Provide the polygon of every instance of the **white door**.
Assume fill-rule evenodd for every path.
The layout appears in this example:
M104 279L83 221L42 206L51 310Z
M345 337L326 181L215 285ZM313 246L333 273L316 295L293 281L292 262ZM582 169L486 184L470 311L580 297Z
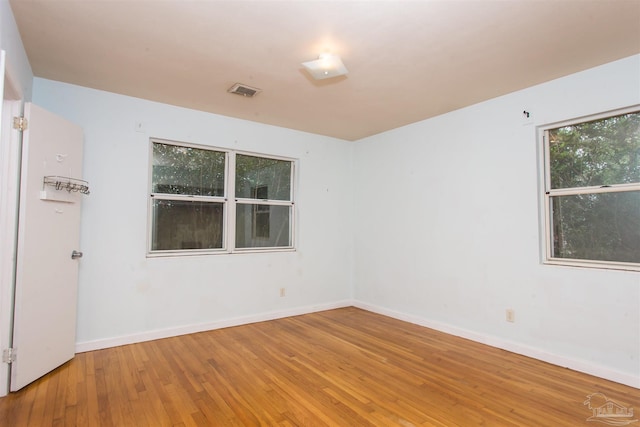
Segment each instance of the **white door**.
M25 103L25 115L28 127L23 132L23 146L21 179L13 338L15 360L11 365L11 391L16 391L74 357L75 352L78 258L72 258L72 253L79 250L80 203L83 197L81 183L82 163L83 137L81 128L33 104Z

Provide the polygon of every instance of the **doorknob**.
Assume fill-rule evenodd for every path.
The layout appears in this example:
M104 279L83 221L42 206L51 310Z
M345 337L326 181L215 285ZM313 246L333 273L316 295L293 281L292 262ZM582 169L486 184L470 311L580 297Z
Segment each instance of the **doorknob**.
M82 257L83 255L83 253L79 251L73 250L71 255L71 259L78 259Z

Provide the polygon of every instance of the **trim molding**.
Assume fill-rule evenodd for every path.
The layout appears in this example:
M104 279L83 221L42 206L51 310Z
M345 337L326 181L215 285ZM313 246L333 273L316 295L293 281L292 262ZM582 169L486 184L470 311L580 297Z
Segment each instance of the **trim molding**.
M640 389L640 378L624 372L619 371L603 366L549 352L498 337L484 334L429 319L392 310L356 300L344 300L331 303L321 304L238 317L197 324L185 325L179 327L147 331L141 333L76 343L76 353L98 350L124 345L188 334L278 319L351 306L456 336L570 369L581 372Z
M448 324L423 318L418 316L410 315L359 301L354 301L353 306L365 310L429 328L442 332L515 353L556 365L640 389L640 377L603 366L549 352L491 335L487 335Z
M113 347L182 335L237 326L295 316L334 309L347 307L355 305L352 300L345 300L332 303L313 305L277 311L266 312L254 315L244 316L196 324L185 325L178 327L145 331L140 333L76 343L76 353L98 350Z

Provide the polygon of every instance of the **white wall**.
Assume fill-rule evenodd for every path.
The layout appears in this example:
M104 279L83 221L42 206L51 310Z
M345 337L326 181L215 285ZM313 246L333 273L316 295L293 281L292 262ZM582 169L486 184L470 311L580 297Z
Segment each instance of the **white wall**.
M32 94L33 74L11 9L8 0L0 0L0 48L6 52L7 69L7 73L25 101L30 100Z
M353 241L351 216L353 144L330 138L214 115L37 78L34 83L34 102L80 125L85 131L84 178L89 181L91 193L83 202L81 237L81 249L84 253L80 270L77 347L84 350L129 342L349 304L352 294ZM297 185L297 252L152 258L146 258L149 137L153 137L296 158L299 162ZM135 122L141 122L144 132L135 131ZM286 287L286 297L279 297L280 287ZM222 91L220 96L231 96Z
M359 141L356 149L355 198L356 214L355 297L360 306L442 330L640 387L640 274L636 272L610 271L540 265L538 149L535 126L640 104L640 56L635 56ZM505 309L515 309L515 323L505 322ZM523 120L522 110L531 111L531 121Z

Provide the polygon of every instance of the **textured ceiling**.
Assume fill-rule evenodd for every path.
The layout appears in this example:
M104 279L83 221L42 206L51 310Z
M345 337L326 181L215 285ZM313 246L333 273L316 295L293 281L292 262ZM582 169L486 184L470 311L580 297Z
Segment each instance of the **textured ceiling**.
M214 113L350 140L356 140L640 52L640 0L562 0L338 1L40 0L9 0L35 76ZM349 70L348 76L314 82L303 70L301 62L312 60L325 51L340 55ZM255 98L246 98L226 92L237 81L263 90Z

